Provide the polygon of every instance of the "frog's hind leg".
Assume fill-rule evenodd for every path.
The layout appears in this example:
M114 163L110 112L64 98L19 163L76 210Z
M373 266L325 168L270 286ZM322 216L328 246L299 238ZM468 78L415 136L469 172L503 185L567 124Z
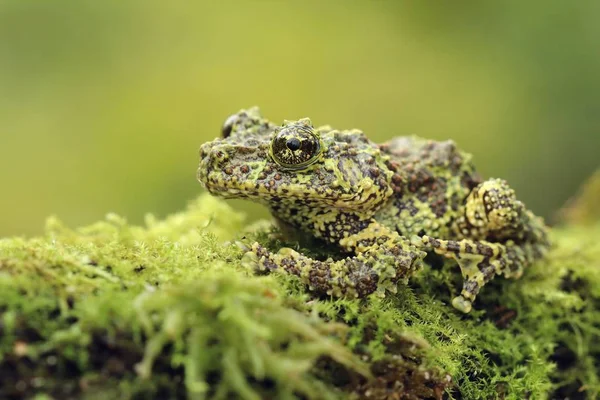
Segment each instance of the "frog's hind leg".
M510 270L509 266L514 266L513 277L522 274L522 263L511 260L512 257L516 257L520 251L514 251L501 244L482 241L462 240L458 241L450 240L440 240L425 235L419 241L428 249L432 249L437 253L456 260L461 269L463 277L463 287L460 295L452 299L452 305L457 309L465 313L471 312L472 304L481 288L497 274L505 273Z
M498 273L508 278L518 278L523 274L523 269L545 255L550 245L547 236L547 229L542 220L524 207L523 203L517 199L514 190L502 179L490 179L480 184L472 190L465 202L464 215L455 220L454 233L455 237L463 240L440 240L425 236L421 240L425 247L447 257L454 258L460 266L464 279L463 289L460 295L452 301L455 307L465 312L470 311L472 302L481 288Z

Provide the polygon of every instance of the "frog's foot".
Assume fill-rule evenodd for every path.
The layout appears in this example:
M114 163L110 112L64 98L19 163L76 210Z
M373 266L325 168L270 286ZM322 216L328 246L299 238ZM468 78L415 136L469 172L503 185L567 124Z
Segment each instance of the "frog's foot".
M460 267L463 277L463 287L460 296L455 297L452 301L452 306L461 311L467 313L471 310L472 304L481 288L497 274L510 272L509 266L515 266L513 273L515 277L521 273L523 263L515 263L512 257L516 255L514 251L507 252L507 247L502 244L479 241L463 240L459 241L447 240L441 240L425 236L421 240L425 248L433 250L437 253L456 260Z
M398 237L372 246L362 252L358 252L355 256L336 261L329 259L323 261L312 259L289 248L284 248L276 253L272 253L258 243L254 244L249 252L245 254L242 261L244 265L263 271L269 271L282 270L290 274L299 276L306 285L313 291L337 297L364 297L375 292L383 296L386 290L395 292L398 281L406 281L420 266L425 253L419 250L403 238Z

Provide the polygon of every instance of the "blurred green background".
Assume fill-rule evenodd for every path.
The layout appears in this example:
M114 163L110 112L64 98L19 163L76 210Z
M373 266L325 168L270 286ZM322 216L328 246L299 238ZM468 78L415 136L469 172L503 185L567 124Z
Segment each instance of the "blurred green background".
M548 218L600 164L600 1L409 2L351 1L340 2L214 1L209 2L123 1L13 1L0 1L0 235L40 233L46 216L55 213L71 225L87 224L113 211L139 223L147 211L163 215L180 209L203 190L195 179L199 144L218 135L223 119L242 108L259 104L265 116L275 121L310 116L316 124L330 124L339 128L361 128L379 142L396 135L413 134L436 139L453 138L463 149L472 152L482 175L506 178L529 207ZM256 205L236 202L256 216L266 214Z

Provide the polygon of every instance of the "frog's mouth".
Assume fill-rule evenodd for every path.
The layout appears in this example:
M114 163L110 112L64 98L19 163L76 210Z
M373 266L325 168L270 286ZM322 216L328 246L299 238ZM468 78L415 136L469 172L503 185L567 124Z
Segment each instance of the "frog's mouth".
M198 172L198 181L213 195L228 199L247 199L261 203L270 207L283 204L307 206L317 208L332 208L348 212L363 212L376 209L387 200L389 193L370 186L359 187L350 189L339 187L335 188L329 185L313 186L298 182L291 182L283 178L279 179L269 178L262 180L246 179L236 174L229 175L220 171L214 171L208 172L201 162Z

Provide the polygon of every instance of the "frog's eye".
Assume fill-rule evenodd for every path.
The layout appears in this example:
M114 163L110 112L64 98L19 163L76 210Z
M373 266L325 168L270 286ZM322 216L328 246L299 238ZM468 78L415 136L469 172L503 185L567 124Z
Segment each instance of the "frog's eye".
M304 125L291 125L284 128L276 134L271 144L271 156L278 164L285 168L292 169L300 169L313 163L317 160L321 150L321 146L319 138L312 128L312 127Z

